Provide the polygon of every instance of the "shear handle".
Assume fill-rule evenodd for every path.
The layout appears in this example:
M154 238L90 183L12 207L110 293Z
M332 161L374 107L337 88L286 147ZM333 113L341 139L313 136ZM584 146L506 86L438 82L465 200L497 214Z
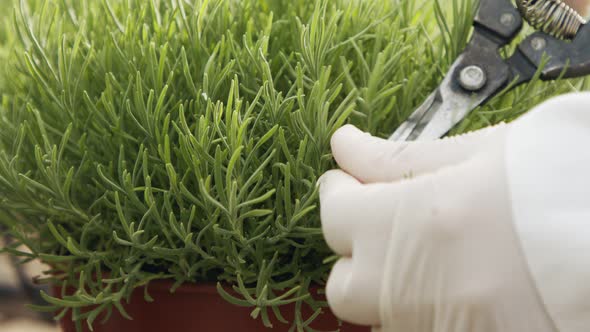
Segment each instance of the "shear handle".
M508 44L518 35L522 28L523 24L523 20L520 13L510 0L480 0L479 7L474 18L474 25L483 27L496 37L496 42L500 48L501 47Z
M554 80L560 78L572 78L590 75L590 24L586 24L581 27L576 36L572 41L566 41L555 38L544 33L538 32L533 34L524 40L519 46L520 51L533 63L539 68L542 68L541 75L542 80ZM548 61L543 67L544 55L549 57Z

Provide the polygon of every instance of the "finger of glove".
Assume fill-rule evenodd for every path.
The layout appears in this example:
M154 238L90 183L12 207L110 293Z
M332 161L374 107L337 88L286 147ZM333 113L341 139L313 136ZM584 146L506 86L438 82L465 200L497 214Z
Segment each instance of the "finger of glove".
M385 242L388 237L396 202L403 193L403 186L393 186L389 183L377 183L366 185L361 183L355 178L341 170L332 170L323 175L319 182L320 190L320 210L323 233L327 243L337 254L344 256L353 256L353 241L364 243L364 238L381 239Z
M446 166L453 165L465 160L478 151L494 137L504 131L505 126L503 124L462 135L446 138L441 140L429 141L401 142L385 140L361 131L352 125L346 125L335 132L331 141L333 155L341 168L364 183L393 181L429 173Z
M326 296L332 310L336 316L343 320L353 323L363 325L379 325L380 321L379 316L379 294L381 282L381 275L370 269L358 266L359 262L349 258L341 258L334 266L328 280L326 290Z
M318 182L320 187L320 210L323 234L327 243L332 250L339 255L348 256L352 256L352 249L353 235L356 223L354 209L358 202L355 198L358 192L363 190L363 186L358 180L346 173L340 170L332 170L325 173Z

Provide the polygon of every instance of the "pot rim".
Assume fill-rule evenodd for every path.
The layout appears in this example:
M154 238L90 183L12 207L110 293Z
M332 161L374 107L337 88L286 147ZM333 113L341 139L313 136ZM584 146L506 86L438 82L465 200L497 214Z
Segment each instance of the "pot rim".
M201 294L213 294L218 295L217 282L201 282L197 283L193 282L186 282L177 287L173 292L171 290L175 283L175 281L171 279L158 279L149 282L149 284L138 287L139 288L147 287L148 291L166 291L172 294L178 293ZM325 285L313 284L309 286L309 292L314 295L321 295L325 296L322 291L325 287ZM219 282L226 292L231 294L236 292L231 286L231 285L225 282Z
M217 288L217 284L212 282L198 283L185 282L178 287L172 292L171 290L175 282L171 280L155 280L146 285L149 291L153 290L160 291L170 291L171 294L179 292L184 293L197 293L214 294L218 294Z

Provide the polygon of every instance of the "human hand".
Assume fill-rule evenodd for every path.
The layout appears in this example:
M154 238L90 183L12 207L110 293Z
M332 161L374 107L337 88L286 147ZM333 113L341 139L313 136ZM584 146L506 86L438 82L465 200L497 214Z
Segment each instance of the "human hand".
M577 11L577 13L586 18L587 18L590 13L590 0L564 0L564 3L568 5Z
M509 181L506 167L507 141L516 140L524 141L551 129L550 112L562 112L555 103L545 105L546 111L538 110L509 125L501 125L461 136L426 142L392 142L373 137L351 126L345 126L335 133L332 140L333 155L342 169L327 172L320 181L321 216L326 240L332 249L342 257L334 267L327 285L327 296L333 311L341 318L355 323L380 327L385 331L555 331L555 326L546 309L532 277L514 223ZM519 164L540 158L525 155ZM538 122L550 124L545 129Z

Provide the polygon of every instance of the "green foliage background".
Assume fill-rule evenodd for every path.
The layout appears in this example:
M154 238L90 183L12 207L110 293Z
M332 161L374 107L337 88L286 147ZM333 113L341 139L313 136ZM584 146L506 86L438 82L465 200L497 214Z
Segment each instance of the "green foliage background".
M44 296L61 315L71 309L76 320L92 323L100 311L118 309L133 290L157 279L173 279L177 286L185 282L217 282L221 295L234 304L252 307L252 316L261 318L268 327L279 306L294 302L320 311L326 303L313 301L308 292L309 284L324 284L332 259L320 232L316 181L323 172L334 167L328 146L331 134L346 122L377 135L386 136L428 95L468 40L474 3L467 0L437 2L414 0L146 0L109 1L71 0L24 1L12 12L6 9L10 1L0 0L3 15L0 23L1 103L0 116L0 221L32 254L17 251L16 246L3 249L24 259L40 258L54 267L46 280L79 290L61 299ZM459 133L513 118L555 93L586 88L584 80L555 83L534 83L503 96L471 115L455 132ZM292 327L307 330L314 317L297 317ZM83 314L81 308L94 304L97 308ZM222 287L234 289L240 295L229 295Z

